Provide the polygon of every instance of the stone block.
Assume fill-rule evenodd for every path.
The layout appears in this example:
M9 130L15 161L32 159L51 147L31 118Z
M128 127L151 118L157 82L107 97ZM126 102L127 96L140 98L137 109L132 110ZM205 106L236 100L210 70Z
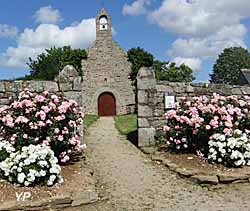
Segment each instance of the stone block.
M155 89L156 84L156 80L154 79L142 79L144 80L140 79L137 79L137 89L140 90Z
M193 93L194 91L194 87L190 86L192 85L187 85L186 89L187 93Z
M30 81L25 84L26 86L25 88L29 89L29 91L34 92L43 92L44 90L44 82L42 81Z
M138 105L138 116L141 117L151 117L153 116L153 112L152 108L146 105Z
M241 88L242 94L245 95L250 95L250 87L246 86L245 86Z
M232 182L238 180L245 180L249 178L250 178L250 174L239 174L241 173L237 174L225 173L223 174L219 174L218 177L220 182L223 183L227 183Z
M0 81L0 92L5 92L5 87L4 82Z
M18 92L22 90L22 81L8 81L6 82L5 83L5 91L8 92Z
M241 89L239 88L233 88L231 91L232 95L242 95Z
M138 99L138 103L147 104L148 102L148 93L146 91L138 90L138 96L137 94Z
M219 182L219 181L216 175L194 175L196 176L192 176L190 177L192 181L193 181L197 183L204 184L218 184Z
M78 206L86 204L88 204L98 201L98 194L94 191L89 190L91 191L86 191L79 194L74 197L73 198L72 206L75 207L73 206Z
M62 92L67 91L71 91L72 89L72 83L59 83L59 87L60 91L64 91Z
M79 73L77 71L74 67L75 66L70 65L66 65L63 69L63 70L60 71L58 76L55 79L55 81L63 83L73 82L75 78L79 76Z
M49 81L45 81L43 85L44 86L44 90L54 93L59 91L59 88L57 83L55 82Z
M139 128L138 131L138 145L139 147L148 146L155 144L155 128Z
M185 88L182 86L176 86L178 87L174 87L175 94L176 93L185 93Z
M76 77L73 82L73 90L77 91L81 91L82 87L82 81L81 77Z
M159 116L157 117L162 116L163 116L165 112L164 113L164 109L155 109L154 114L154 116Z
M65 92L63 93L66 98L69 99L75 100L78 104L78 105L82 106L83 102L82 104L82 96L81 92L71 91L67 92Z
M145 118L138 118L138 127L141 128L150 127L148 120Z

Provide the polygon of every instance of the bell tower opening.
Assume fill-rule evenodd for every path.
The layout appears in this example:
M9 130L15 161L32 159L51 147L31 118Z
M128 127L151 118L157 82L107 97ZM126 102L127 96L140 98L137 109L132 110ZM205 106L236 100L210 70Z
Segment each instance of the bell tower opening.
M106 10L103 7L96 18L96 37L97 41L100 40L112 40L112 27L111 18Z
M100 30L107 30L108 28L108 21L107 17L103 15L103 16L100 17Z

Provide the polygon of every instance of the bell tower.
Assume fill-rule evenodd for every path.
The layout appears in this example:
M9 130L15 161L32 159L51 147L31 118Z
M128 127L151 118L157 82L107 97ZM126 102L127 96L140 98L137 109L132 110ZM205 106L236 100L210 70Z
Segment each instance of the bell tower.
M112 23L111 18L107 11L106 11L103 7L96 18L96 39L97 41L102 40L112 40Z

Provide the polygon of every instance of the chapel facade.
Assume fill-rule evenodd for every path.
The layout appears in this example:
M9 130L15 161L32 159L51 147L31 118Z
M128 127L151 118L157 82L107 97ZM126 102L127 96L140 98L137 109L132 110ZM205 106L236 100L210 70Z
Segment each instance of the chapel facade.
M83 85L82 89L83 97L83 108L85 113L94 114L98 114L101 116L111 116L123 114L133 113L135 108L135 98L134 87L129 77L131 70L131 65L128 61L127 54L112 38L112 21L110 16L105 9L101 9L101 10L96 18L96 39L92 46L87 50L88 58L82 61L83 79Z

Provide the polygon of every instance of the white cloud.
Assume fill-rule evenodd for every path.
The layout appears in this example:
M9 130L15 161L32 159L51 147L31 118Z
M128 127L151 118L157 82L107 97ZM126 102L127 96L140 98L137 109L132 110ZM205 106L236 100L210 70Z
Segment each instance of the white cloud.
M66 45L70 45L74 48L85 48L89 47L91 43L95 40L96 33L95 20L94 18L90 19L86 19L77 24L66 27L61 29L59 26L52 24L41 24L35 29L26 28L23 32L18 39L17 47L9 47L5 52L0 55L0 66L17 67L26 67L26 63L29 57L34 58L39 54L43 52L47 48L54 47L52 46L61 47Z
M123 15L130 15L134 16L138 15L145 14L147 10L146 9L146 5L149 5L151 2L151 0L138 0L134 1L131 5L125 4L123 7Z
M16 37L18 33L18 31L17 27L6 25L8 24L0 24L0 37L11 38Z
M247 30L243 24L239 24L234 26L223 27L213 34L206 36L208 37L200 38L199 37L184 39L186 38L180 38L173 42L172 47L168 52L171 56L177 57L175 56L188 57L198 57L202 59L213 59L225 48L235 46L239 46L246 47L246 46L243 40L247 32Z
M184 58L196 58L201 60L214 59L225 47L239 46L246 47L244 39L248 31L246 27L242 22L244 20L250 18L250 0L220 0L216 1L206 0L163 0L161 6L153 11L146 13L149 21L156 24L161 28L178 36L178 38L172 43L172 47L167 53L178 61Z
M46 24L56 24L63 20L61 16L60 11L56 9L54 9L50 6L46 6L41 8L37 11L36 12L34 16L33 16L35 20L37 23Z
M202 65L202 61L198 58L190 58L176 57L173 61L175 62L177 66L179 66L183 64L184 64L189 67L193 70L195 74L200 70Z

